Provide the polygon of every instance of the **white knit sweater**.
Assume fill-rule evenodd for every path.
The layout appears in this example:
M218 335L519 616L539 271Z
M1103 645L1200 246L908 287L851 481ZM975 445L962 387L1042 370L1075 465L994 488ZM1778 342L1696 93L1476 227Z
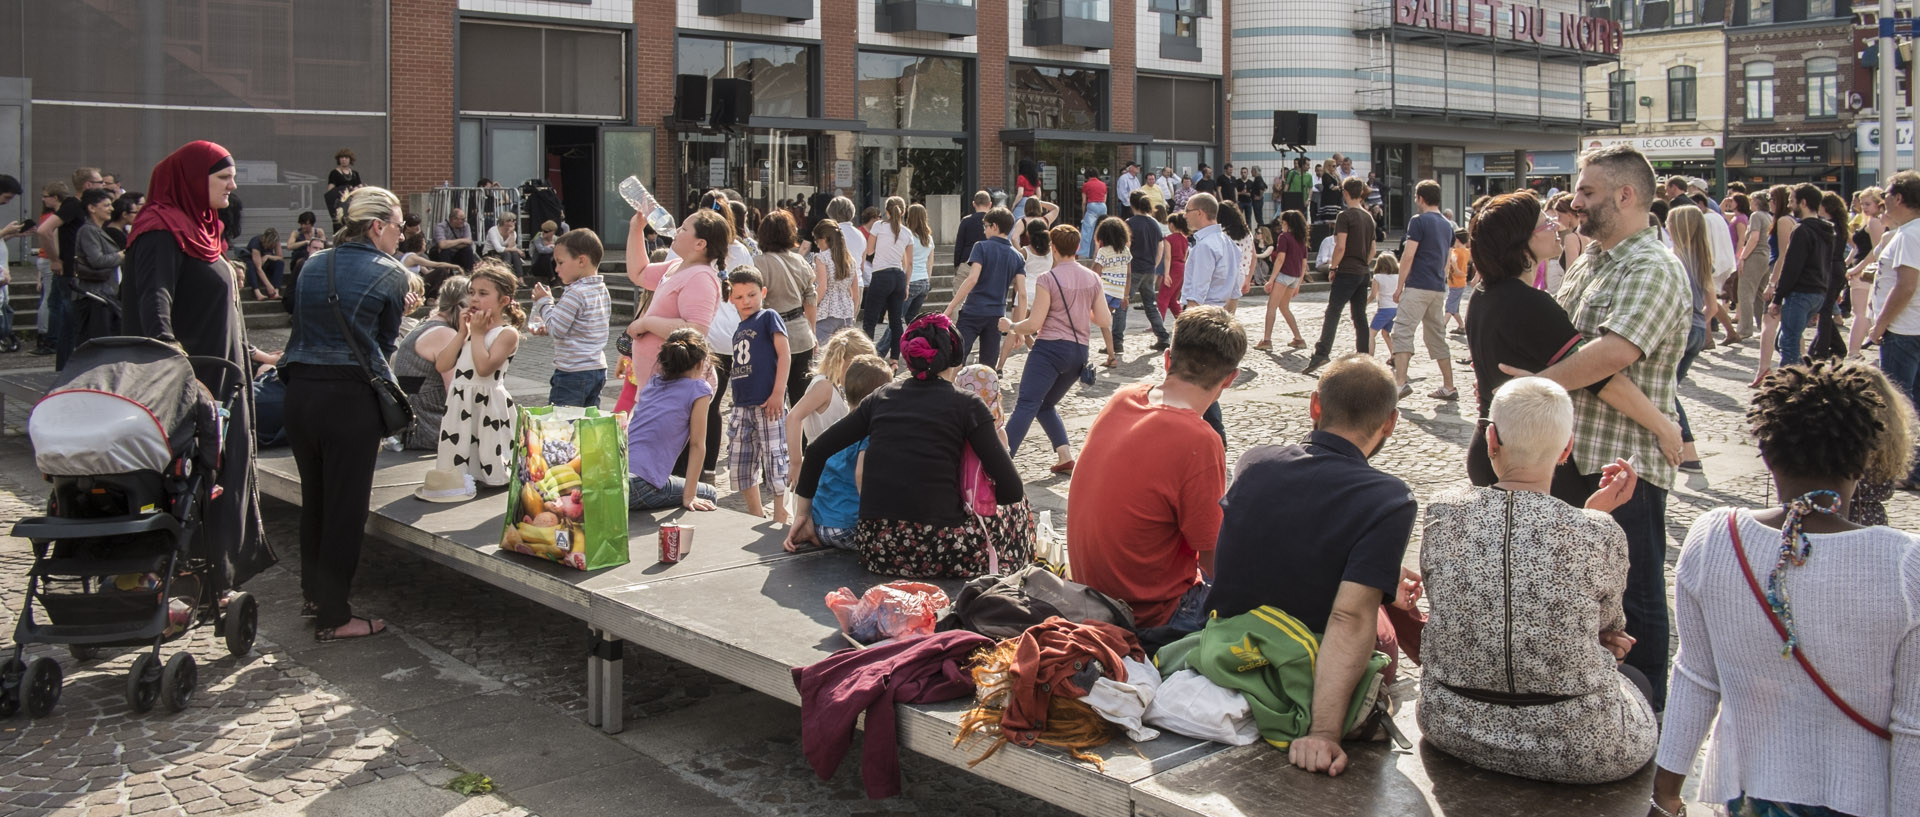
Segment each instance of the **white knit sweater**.
M1700 783L1700 800L1719 803L1744 795L1779 802L1824 806L1860 817L1920 816L1920 540L1888 526L1811 537L1812 551L1805 566L1788 568L1786 582L1798 643L1810 662L1843 699L1869 720L1892 729L1893 741L1882 740L1848 718L1818 689L1795 660L1781 655L1783 644L1743 577L1730 541L1726 514L1735 513L1746 555L1762 588L1779 554L1782 532L1759 524L1748 511L1721 509L1703 515L1690 530L1677 567L1676 616L1681 645L1674 664L1658 762L1662 768L1689 772L1711 726L1713 732Z

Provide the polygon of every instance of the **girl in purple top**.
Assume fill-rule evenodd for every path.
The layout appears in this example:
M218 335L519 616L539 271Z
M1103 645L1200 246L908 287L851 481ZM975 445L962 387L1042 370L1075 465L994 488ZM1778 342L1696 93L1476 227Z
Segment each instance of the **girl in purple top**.
M629 423L630 510L654 510L681 507L696 511L714 511L717 492L714 486L671 474L672 467L684 447L688 452L688 476L704 462L709 403L713 400L714 389L703 377L712 352L699 328L684 328L671 332L658 354L659 369L641 391Z

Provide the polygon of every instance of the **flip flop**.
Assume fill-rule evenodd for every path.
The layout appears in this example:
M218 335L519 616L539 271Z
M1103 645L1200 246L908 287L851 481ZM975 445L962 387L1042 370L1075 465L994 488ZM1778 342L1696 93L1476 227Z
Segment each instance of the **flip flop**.
M368 630L365 634L343 635L338 632L344 625L336 627L315 629L315 640L319 642L326 642L371 637L385 632L386 626L384 621L355 616L350 618L349 624L356 621L366 622Z

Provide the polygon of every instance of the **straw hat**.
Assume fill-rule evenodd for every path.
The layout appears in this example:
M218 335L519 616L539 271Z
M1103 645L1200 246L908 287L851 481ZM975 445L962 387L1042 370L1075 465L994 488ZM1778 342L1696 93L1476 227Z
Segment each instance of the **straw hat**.
M419 499L432 502L447 503L463 502L474 498L477 492L472 476L461 471L449 469L430 469L425 476L424 484L414 492L414 496Z

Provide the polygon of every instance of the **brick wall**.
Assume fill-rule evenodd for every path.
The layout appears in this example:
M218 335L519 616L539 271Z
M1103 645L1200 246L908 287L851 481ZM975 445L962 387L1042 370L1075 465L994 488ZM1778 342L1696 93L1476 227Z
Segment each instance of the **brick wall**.
M455 131L453 84L457 10L455 0L393 0L390 6L391 24L391 62L390 66L391 112L390 160L392 189L402 196L427 190L454 177Z
M1827 26L1747 32L1729 28L1726 96L1729 136L1793 133L1829 134L1847 125L1852 118L1845 101L1854 84L1851 22L1842 20ZM1822 56L1838 60L1839 119L1807 120L1806 60ZM1746 64L1755 61L1771 61L1774 69L1774 116L1771 121L1746 121Z
M1112 0L1111 15L1114 33L1114 44L1109 54L1111 69L1110 73L1109 132L1135 132L1137 107L1136 103L1138 38L1136 33L1139 13L1138 4L1132 0ZM1116 152L1116 160L1110 174L1110 181L1117 178L1126 160L1134 157L1135 146L1122 146Z
M1017 36L1005 26L993 24L1009 15L1008 3L1022 0L977 0L977 37L978 49L976 63L977 108L975 114L975 127L979 173L978 187L1006 187L1011 195L1010 173L998 134L1006 126L1006 98L1007 66L1010 37Z
M656 0L633 0L634 40L636 63L634 82L635 104L635 125L655 128L655 171L652 189L665 201L677 196L676 172L678 157L677 142L673 133L664 124L673 114L675 89L675 35L672 23L672 6Z

